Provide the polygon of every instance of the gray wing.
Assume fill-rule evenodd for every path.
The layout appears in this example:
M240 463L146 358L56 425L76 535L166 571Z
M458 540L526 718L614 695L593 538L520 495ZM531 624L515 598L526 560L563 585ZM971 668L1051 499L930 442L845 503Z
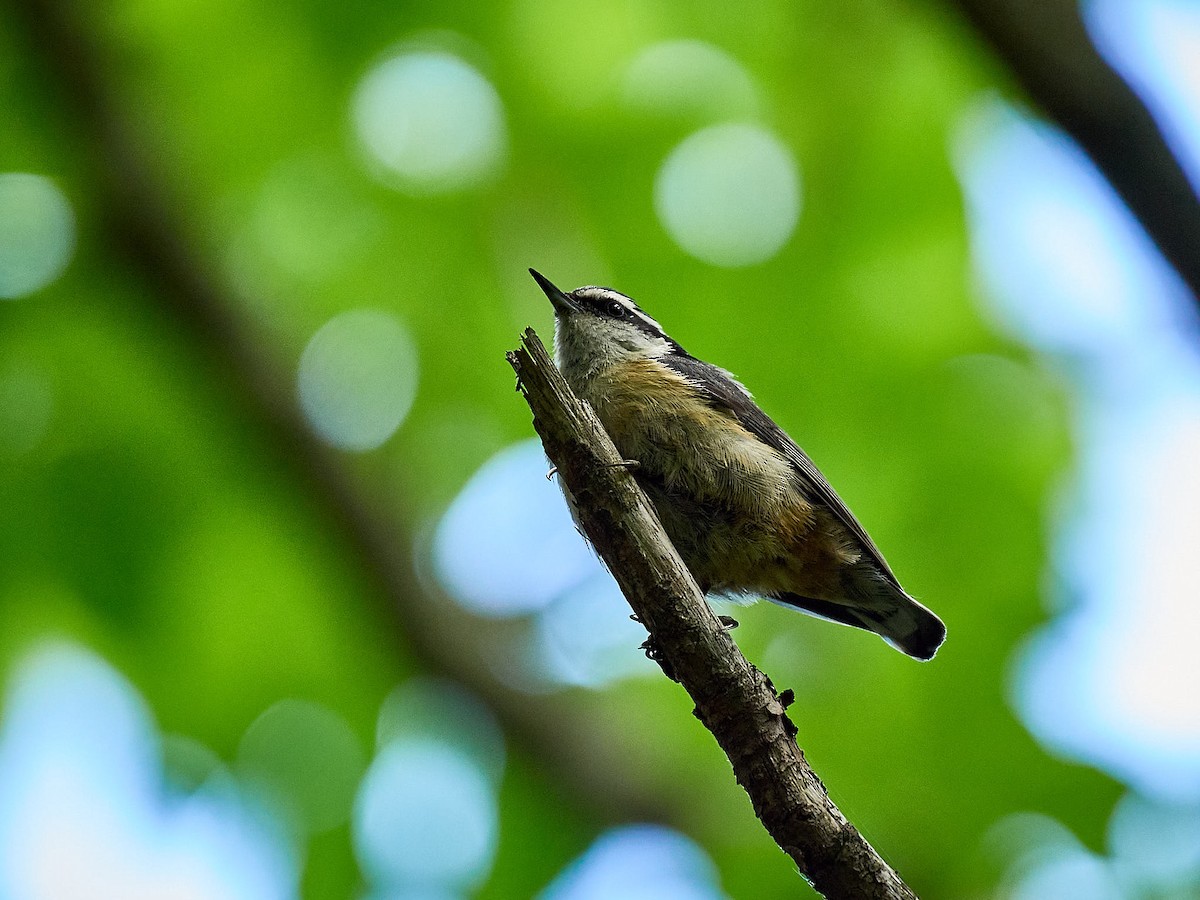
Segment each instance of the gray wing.
M794 468L809 499L822 502L861 544L891 582L903 591L890 567L868 534L805 452L768 416L757 405L746 390L728 373L717 367L686 355L671 355L660 358L663 363L686 378L714 407L729 412L744 428L785 457Z

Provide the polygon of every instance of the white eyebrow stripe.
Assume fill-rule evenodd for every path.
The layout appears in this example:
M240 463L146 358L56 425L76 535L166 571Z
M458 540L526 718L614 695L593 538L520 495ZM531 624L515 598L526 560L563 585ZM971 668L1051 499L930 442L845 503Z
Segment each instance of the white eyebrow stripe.
M627 306L633 303L632 299L612 289L598 286L584 286L573 291L576 295L608 301L615 300Z

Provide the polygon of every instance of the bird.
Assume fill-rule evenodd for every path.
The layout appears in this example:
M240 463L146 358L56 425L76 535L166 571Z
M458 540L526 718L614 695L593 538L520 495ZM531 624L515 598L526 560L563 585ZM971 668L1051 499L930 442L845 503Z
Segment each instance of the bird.
M808 456L756 403L750 393L730 372L692 356L629 297L610 288L588 285L565 293L532 267L529 272L553 305L555 316L555 361L572 391L592 406L632 474L653 505L665 531L704 594L739 599L762 597L818 618L872 632L903 653L918 660L933 659L947 632L940 618L906 592L873 540Z

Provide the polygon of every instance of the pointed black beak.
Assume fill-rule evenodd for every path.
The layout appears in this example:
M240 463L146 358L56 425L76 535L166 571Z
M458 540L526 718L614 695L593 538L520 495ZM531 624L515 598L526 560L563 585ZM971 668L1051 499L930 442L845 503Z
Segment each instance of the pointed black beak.
M529 272L552 303L557 314L569 314L578 310L578 305L571 297L563 292L545 277L530 267Z

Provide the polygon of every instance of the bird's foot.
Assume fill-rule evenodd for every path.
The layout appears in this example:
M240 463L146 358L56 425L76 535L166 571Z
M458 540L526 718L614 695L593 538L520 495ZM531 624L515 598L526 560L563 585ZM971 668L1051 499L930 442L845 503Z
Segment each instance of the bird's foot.
M647 658L652 660L658 664L664 673L669 679L678 683L679 680L675 673L673 668L670 663L663 654L652 634L638 648L643 650Z

